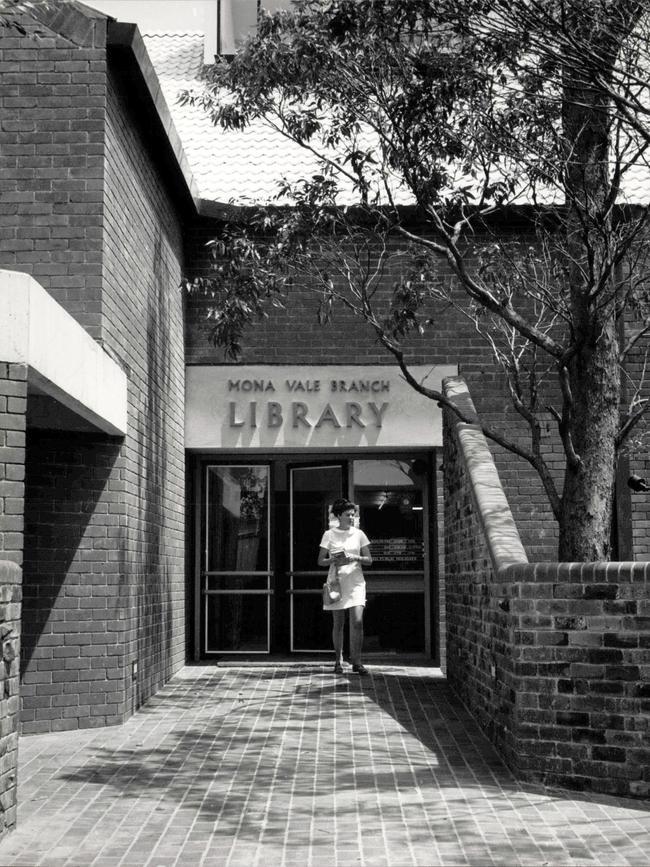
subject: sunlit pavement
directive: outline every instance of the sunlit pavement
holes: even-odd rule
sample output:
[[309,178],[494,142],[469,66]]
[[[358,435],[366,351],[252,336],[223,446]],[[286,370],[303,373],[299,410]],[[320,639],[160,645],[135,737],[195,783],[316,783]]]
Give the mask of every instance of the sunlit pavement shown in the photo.
[[370,666],[371,677],[334,676],[329,665],[297,664],[277,666],[187,667],[124,726],[21,738],[19,828],[0,844],[0,864],[95,867],[264,865],[396,865],[650,865],[650,803],[597,796],[584,796],[518,785],[435,669]]

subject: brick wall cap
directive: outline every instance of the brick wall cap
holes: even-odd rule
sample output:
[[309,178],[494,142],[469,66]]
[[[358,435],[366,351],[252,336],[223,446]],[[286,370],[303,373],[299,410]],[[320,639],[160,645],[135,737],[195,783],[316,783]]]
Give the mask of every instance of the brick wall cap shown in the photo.
[[28,11],[30,15],[55,33],[80,47],[93,47],[100,48],[105,47],[106,37],[106,23],[111,17],[76,0],[71,0],[64,6],[39,7],[35,6]]
[[[527,563],[528,559],[498,475],[495,463],[480,425],[457,421],[456,427],[459,449],[467,471],[473,496],[493,567],[495,571],[514,565]],[[443,380],[444,395],[467,416],[477,419],[477,415],[466,384],[462,377],[448,377]]]
[[528,559],[498,475],[494,460],[480,426],[460,423],[457,430],[459,445],[467,470],[473,495],[493,567],[497,570],[509,565],[526,563]]
[[[442,382],[444,395],[459,409],[468,420],[475,424],[478,424],[479,418],[471,397],[465,380],[459,376],[454,376],[450,377],[445,377]],[[458,418],[456,424],[463,424]]]
[[633,581],[650,582],[650,562],[614,561],[595,561],[593,562],[553,562],[512,564],[499,570],[498,580],[543,583],[627,583]]

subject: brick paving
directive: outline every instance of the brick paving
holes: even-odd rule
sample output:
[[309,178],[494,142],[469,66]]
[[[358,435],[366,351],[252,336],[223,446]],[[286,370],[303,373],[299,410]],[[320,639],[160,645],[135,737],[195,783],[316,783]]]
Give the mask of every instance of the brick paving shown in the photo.
[[19,744],[20,827],[0,844],[0,864],[57,867],[259,867],[354,865],[549,865],[650,865],[650,802],[546,790],[517,783],[435,669],[373,666],[369,678],[333,676],[330,665],[297,664],[229,667],[187,667],[124,726],[24,737]]

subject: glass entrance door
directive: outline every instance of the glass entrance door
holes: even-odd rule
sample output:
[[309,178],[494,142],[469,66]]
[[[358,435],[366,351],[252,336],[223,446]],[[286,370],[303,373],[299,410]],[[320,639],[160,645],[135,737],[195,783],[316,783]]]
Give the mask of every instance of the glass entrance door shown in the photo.
[[328,528],[328,511],[334,500],[344,495],[345,485],[345,468],[343,464],[325,464],[317,466],[290,467],[290,564],[289,579],[290,613],[290,652],[317,652],[329,650],[331,646],[331,617],[323,615],[321,589],[327,573],[317,566],[319,544],[323,534]]
[[331,616],[322,611],[321,590],[327,571],[317,566],[319,542],[329,523],[328,510],[335,498],[346,496],[358,505],[361,527],[371,541],[372,566],[364,569],[367,588],[367,605],[364,616],[364,654],[430,656],[435,648],[437,609],[435,587],[430,581],[430,564],[435,563],[435,497],[430,489],[433,463],[430,455],[401,454],[390,458],[380,455],[350,455],[337,460],[324,458],[317,463],[294,456],[277,456],[264,460],[214,462],[207,457],[197,463],[197,479],[202,505],[196,530],[195,587],[195,659],[234,654],[331,653]]
[[206,466],[205,471],[205,521],[203,541],[203,561],[201,573],[201,603],[203,611],[203,650],[204,654],[225,653],[268,653],[270,649],[270,600],[271,592],[270,545],[269,466],[239,464],[227,466]]
[[354,460],[352,467],[354,499],[360,509],[360,525],[370,540],[373,566],[365,572],[368,602],[364,618],[364,653],[431,655],[431,612],[429,569],[429,528],[432,524],[429,514],[428,479],[428,463],[421,458],[398,457]]

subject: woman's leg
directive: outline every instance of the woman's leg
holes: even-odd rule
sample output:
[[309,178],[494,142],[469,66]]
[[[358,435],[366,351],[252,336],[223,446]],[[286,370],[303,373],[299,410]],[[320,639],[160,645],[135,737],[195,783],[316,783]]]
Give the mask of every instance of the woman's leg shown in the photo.
[[364,637],[363,628],[363,620],[364,606],[354,606],[349,609],[350,651],[350,658],[353,665],[359,665],[361,662],[361,655]]
[[336,663],[342,664],[343,660],[344,622],[345,624],[345,610],[332,610],[333,619],[332,638],[336,659]]

